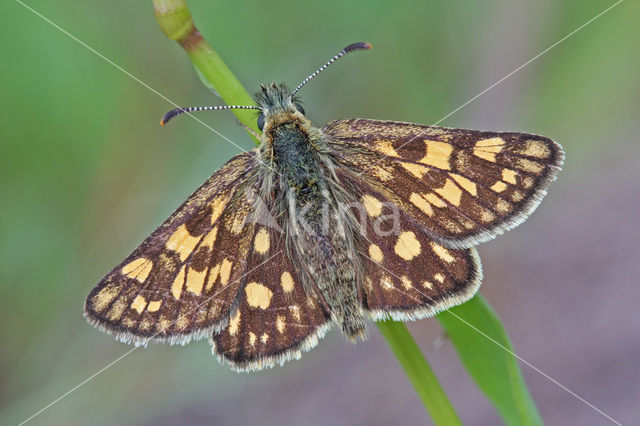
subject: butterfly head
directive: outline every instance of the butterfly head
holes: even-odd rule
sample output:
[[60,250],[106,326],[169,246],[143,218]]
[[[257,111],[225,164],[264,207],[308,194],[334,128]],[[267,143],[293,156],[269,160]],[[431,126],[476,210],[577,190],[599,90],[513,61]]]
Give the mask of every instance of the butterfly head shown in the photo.
[[298,98],[291,95],[287,86],[283,83],[279,84],[272,82],[267,85],[261,85],[255,97],[260,109],[260,113],[257,119],[257,125],[260,131],[268,138],[274,129],[283,124],[290,123],[295,125],[306,126],[311,123],[305,118],[305,112]]

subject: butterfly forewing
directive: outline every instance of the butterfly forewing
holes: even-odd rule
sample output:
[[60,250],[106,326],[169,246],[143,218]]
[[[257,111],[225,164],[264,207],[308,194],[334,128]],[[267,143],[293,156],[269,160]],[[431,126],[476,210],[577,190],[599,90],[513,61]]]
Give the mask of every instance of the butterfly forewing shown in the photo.
[[126,342],[145,343],[150,339],[182,344],[192,338],[207,336],[226,325],[230,308],[233,304],[245,270],[247,252],[242,241],[252,241],[251,228],[244,226],[244,219],[250,212],[252,204],[245,195],[247,184],[253,181],[255,152],[247,152],[234,157],[191,195],[179,209],[129,256],[104,277],[90,293],[85,304],[85,314],[89,321]]
[[228,326],[219,333],[214,335],[211,340],[214,350],[221,360],[229,364],[236,370],[254,370],[282,363],[287,360],[300,357],[302,351],[312,348],[328,329],[330,317],[317,293],[310,289],[304,289],[299,276],[299,268],[294,265],[286,253],[285,236],[275,228],[260,224],[256,224],[253,241],[249,251],[246,278],[238,295],[237,306],[231,316]]
[[563,161],[563,153],[559,145],[547,138],[523,133],[499,133],[426,126],[408,123],[357,119],[332,122],[323,129],[343,165],[352,170],[423,225],[431,236],[439,242],[453,248],[467,248],[492,238],[496,235],[519,224],[533,211],[545,194],[548,184],[553,180]]

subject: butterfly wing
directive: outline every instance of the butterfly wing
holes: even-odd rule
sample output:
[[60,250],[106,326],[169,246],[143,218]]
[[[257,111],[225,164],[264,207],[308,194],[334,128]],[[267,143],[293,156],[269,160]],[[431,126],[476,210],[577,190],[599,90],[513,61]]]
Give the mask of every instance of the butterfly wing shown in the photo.
[[330,316],[322,300],[313,289],[304,289],[299,276],[299,268],[295,268],[286,251],[284,234],[271,227],[258,225],[249,255],[245,282],[239,294],[239,299],[237,308],[230,318],[229,325],[211,339],[213,350],[221,360],[239,371],[256,370],[281,364],[288,360],[300,358],[302,352],[312,349],[329,328]]
[[426,233],[423,226],[394,204],[354,175],[341,170],[337,176],[361,202],[351,204],[354,215],[362,225],[364,235],[358,241],[357,251],[363,260],[365,275],[360,289],[363,309],[375,320],[391,317],[396,320],[412,320],[432,316],[441,311],[465,302],[477,292],[482,278],[480,259],[475,249],[451,249],[438,244]]
[[230,311],[234,305],[246,266],[247,245],[252,241],[253,227],[243,225],[253,203],[246,195],[255,180],[256,151],[250,151],[234,157],[192,194],[175,212],[120,264],[111,271],[92,289],[85,302],[85,315],[90,323],[128,343],[144,344],[151,340],[185,343],[191,339],[211,336],[214,331],[226,326]]
[[564,156],[561,146],[547,138],[525,133],[489,132],[428,126],[399,122],[358,119],[333,121],[322,129],[342,166],[350,170],[420,223],[434,240],[450,248],[467,248],[490,239],[522,222],[537,206],[562,165]]

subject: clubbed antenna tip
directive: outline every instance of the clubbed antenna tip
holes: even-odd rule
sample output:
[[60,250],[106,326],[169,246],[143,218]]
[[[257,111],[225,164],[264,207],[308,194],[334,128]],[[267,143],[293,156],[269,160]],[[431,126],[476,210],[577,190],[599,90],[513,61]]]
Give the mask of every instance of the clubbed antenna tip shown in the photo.
[[174,109],[164,114],[160,122],[161,126],[163,126],[170,120],[174,117],[183,113],[187,112],[181,108],[177,108],[179,109]]
[[343,50],[345,53],[349,53],[353,51],[362,50],[368,50],[372,48],[372,45],[368,43],[364,42],[357,42],[349,45],[344,48]]

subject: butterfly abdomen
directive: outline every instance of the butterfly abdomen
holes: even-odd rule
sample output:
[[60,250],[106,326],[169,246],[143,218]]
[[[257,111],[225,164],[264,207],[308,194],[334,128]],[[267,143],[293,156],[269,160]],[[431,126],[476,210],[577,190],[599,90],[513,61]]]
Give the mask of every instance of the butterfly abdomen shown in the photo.
[[360,307],[360,302],[357,290],[358,286],[356,272],[346,239],[335,232],[338,224],[331,224],[328,228],[332,231],[327,232],[325,227],[318,227],[317,232],[307,233],[301,236],[302,260],[307,268],[317,289],[330,309],[332,318],[340,325],[343,333],[349,340],[363,339],[365,335],[364,319]]

